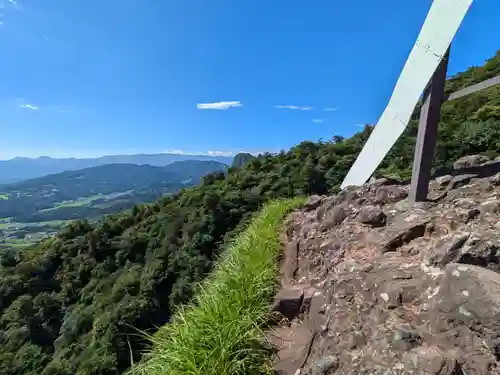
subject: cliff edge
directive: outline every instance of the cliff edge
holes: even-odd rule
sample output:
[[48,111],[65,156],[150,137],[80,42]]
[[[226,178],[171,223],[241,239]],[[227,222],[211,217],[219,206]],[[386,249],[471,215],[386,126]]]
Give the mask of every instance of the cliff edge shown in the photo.
[[281,264],[281,289],[277,295],[275,307],[286,318],[267,333],[269,341],[277,347],[275,366],[276,374],[289,375],[357,375],[361,374],[382,375],[422,374],[437,375],[459,375],[500,374],[500,220],[500,162],[476,155],[463,158],[456,162],[450,174],[439,177],[431,182],[429,201],[412,205],[408,203],[409,186],[385,179],[376,180],[360,188],[349,188],[335,196],[312,196],[304,207],[290,216],[283,236],[284,252]]

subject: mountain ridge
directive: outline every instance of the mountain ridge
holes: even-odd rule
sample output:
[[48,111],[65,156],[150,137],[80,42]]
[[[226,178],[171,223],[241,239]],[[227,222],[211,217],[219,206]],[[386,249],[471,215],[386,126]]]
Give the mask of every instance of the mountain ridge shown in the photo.
[[217,161],[230,166],[234,158],[231,156],[192,155],[169,153],[162,153],[152,154],[142,153],[140,154],[106,155],[94,158],[54,158],[46,156],[41,156],[36,158],[22,157],[17,157],[6,160],[0,160],[0,184],[12,183],[24,180],[62,172],[69,170],[75,170],[109,164],[126,163],[142,165],[147,164],[154,166],[163,166],[174,162],[187,160],[200,161]]
[[[130,200],[130,209],[134,204],[151,202],[167,193],[172,193],[200,182],[202,177],[213,172],[223,172],[227,170],[228,165],[215,161],[209,161],[188,160],[174,162],[164,166],[152,166],[148,164],[139,165],[128,163],[121,163],[107,164],[38,177],[10,184],[0,185],[0,194],[4,197],[0,201],[0,218],[13,217],[16,222],[37,221],[32,216],[38,218],[59,213],[64,208],[56,206],[66,202],[76,201],[82,198],[96,196],[96,201],[110,203],[116,200]],[[86,207],[75,205],[69,205],[73,209],[65,211],[85,211]],[[108,209],[103,213],[113,213],[119,210]],[[76,215],[71,219],[84,218],[88,217]],[[69,219],[51,217],[51,220]],[[127,205],[121,204],[119,208],[124,209]],[[115,195],[115,197],[105,197],[110,195]],[[60,209],[55,212],[56,207]]]

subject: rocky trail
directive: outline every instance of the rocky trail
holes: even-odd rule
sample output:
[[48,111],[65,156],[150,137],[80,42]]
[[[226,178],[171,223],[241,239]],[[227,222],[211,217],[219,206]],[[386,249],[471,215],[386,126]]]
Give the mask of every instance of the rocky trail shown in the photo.
[[276,297],[275,307],[284,317],[283,321],[268,331],[268,340],[278,348],[275,364],[276,375],[362,375],[400,375],[404,374],[459,375],[500,374],[500,187],[499,163],[480,156],[470,156],[455,162],[455,171],[432,181],[428,201],[410,206],[407,198],[409,187],[386,179],[374,180],[360,188],[349,188],[335,196],[313,196],[303,208],[290,216],[283,236],[284,250],[281,266],[281,289]]

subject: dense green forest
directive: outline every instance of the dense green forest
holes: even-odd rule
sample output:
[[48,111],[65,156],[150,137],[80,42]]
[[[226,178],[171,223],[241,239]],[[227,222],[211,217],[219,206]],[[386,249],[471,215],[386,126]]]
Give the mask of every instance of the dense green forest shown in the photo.
[[[328,193],[336,190],[370,134],[371,126],[366,126],[364,130],[349,138],[333,137],[331,141],[305,142],[277,154],[265,154],[249,161],[241,168],[231,167],[227,173],[213,173],[203,178],[201,185],[184,190],[150,205],[136,206],[131,212],[109,216],[92,225],[82,220],[74,222],[56,236],[31,249],[20,252],[9,251],[2,254],[0,270],[0,373],[7,375],[91,375],[120,374],[140,359],[149,342],[138,331],[151,333],[168,321],[175,307],[191,298],[195,283],[207,274],[227,241],[263,203],[275,198]],[[497,154],[500,150],[500,87],[494,87],[482,92],[447,103],[443,108],[436,162],[436,167],[446,167],[459,157],[475,153]],[[417,126],[416,116],[405,133],[380,167],[377,174],[387,174],[405,179],[409,177]],[[500,73],[500,53],[481,67],[471,69],[450,79],[447,90],[453,91]]]

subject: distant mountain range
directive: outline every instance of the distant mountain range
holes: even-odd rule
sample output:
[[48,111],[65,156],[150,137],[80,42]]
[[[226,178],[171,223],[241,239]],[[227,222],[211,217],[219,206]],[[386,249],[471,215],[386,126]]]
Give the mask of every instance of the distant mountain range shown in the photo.
[[182,161],[216,161],[230,166],[234,157],[199,155],[189,155],[169,153],[161,153],[159,154],[110,155],[97,158],[53,158],[44,156],[36,158],[17,157],[9,160],[0,160],[0,184],[6,184],[47,175],[93,167],[109,164],[129,164],[157,166],[165,166],[172,163]]
[[0,186],[0,218],[8,218],[17,222],[38,222],[87,218],[95,218],[104,214],[113,213],[132,207],[136,204],[154,201],[162,196],[199,183],[202,177],[213,172],[224,172],[229,167],[225,164],[215,161],[189,160],[174,162],[164,166],[141,165],[126,163],[107,164],[73,171],[67,171],[5,185]]

